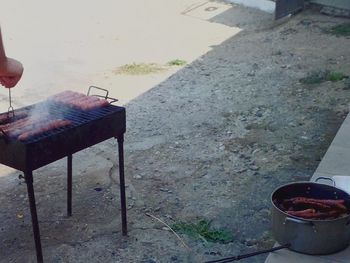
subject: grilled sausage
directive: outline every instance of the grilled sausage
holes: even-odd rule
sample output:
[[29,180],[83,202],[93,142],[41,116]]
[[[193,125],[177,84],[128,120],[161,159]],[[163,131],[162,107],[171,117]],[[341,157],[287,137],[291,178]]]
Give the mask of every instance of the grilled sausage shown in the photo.
[[50,99],[58,103],[61,103],[66,105],[70,107],[85,111],[91,110],[109,105],[108,101],[104,100],[105,99],[100,99],[95,96],[88,96],[84,94],[76,92],[69,91],[65,91],[50,97]]
[[43,133],[48,131],[64,127],[70,125],[71,125],[71,121],[67,120],[57,119],[53,120],[51,120],[47,123],[42,123],[42,124],[37,126],[36,128],[29,131],[24,132],[18,136],[18,140],[24,141],[32,137]]

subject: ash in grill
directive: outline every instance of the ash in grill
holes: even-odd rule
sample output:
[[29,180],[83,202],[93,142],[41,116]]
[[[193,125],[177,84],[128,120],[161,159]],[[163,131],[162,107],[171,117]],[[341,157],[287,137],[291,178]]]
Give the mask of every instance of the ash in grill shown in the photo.
[[[61,101],[48,101],[26,107],[15,111],[15,115],[6,119],[7,113],[0,114],[0,128],[2,128],[0,138],[0,163],[24,172],[24,177],[26,181],[27,185],[37,257],[38,262],[43,262],[39,228],[34,195],[33,182],[33,171],[39,168],[62,158],[67,157],[67,172],[68,176],[67,183],[67,212],[70,217],[72,210],[71,206],[72,194],[72,155],[79,151],[113,137],[118,139],[119,168],[122,218],[122,229],[123,235],[127,235],[126,208],[124,174],[123,137],[126,130],[126,121],[125,108],[112,105],[105,101],[97,107],[93,107],[87,106],[81,103],[75,104],[68,104]],[[7,133],[3,127],[9,127],[13,124],[26,118],[34,123],[31,129],[35,128],[35,122],[42,123],[42,121],[28,118],[29,114],[36,108],[45,108],[44,119],[44,125],[37,124],[38,132],[33,132],[21,137],[22,132],[16,132],[16,129]],[[65,125],[50,126],[50,121],[56,121],[59,120]],[[88,99],[85,101],[92,101]],[[29,130],[24,128],[25,131]]]

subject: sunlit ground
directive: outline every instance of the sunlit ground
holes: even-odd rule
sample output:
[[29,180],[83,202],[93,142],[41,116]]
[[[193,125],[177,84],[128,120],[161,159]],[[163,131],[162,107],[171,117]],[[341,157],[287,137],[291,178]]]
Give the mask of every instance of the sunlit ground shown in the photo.
[[[241,29],[211,22],[208,20],[230,9],[231,5],[217,2],[182,0],[125,1],[117,0],[107,0],[102,3],[94,1],[50,1],[38,0],[31,2],[12,0],[2,4],[0,11],[2,33],[7,55],[21,61],[25,69],[23,77],[17,87],[12,90],[14,105],[17,108],[40,101],[55,93],[68,89],[86,93],[88,85],[96,85],[110,90],[110,95],[119,99],[121,104],[125,104],[163,81],[184,66],[170,66],[165,71],[144,75],[115,74],[115,69],[123,65],[133,63],[155,63],[165,66],[171,60],[180,59],[190,63],[209,51],[215,46],[238,33]],[[8,92],[0,89],[0,112],[8,111]],[[0,167],[0,176],[9,173],[8,168]]]
[[[87,86],[92,84],[107,88],[124,103],[138,96],[173,74],[179,68],[174,68],[160,74],[141,76],[116,75],[112,72],[116,67],[131,63],[152,63],[165,64],[172,59],[183,59],[189,63],[209,51],[211,47],[217,45],[237,33],[240,29],[210,22],[206,20],[229,9],[231,5],[220,3],[213,3],[183,0],[123,1],[109,0],[102,3],[94,1],[57,1],[53,2],[38,0],[32,3],[15,0],[3,3],[0,13],[3,36],[8,54],[22,61],[25,67],[25,73],[18,87],[14,91],[15,105],[21,106],[43,99],[49,95],[65,89],[69,89],[85,91]],[[8,93],[2,92],[0,96],[1,100],[6,99]],[[7,104],[2,101],[0,105],[2,110],[6,108]]]

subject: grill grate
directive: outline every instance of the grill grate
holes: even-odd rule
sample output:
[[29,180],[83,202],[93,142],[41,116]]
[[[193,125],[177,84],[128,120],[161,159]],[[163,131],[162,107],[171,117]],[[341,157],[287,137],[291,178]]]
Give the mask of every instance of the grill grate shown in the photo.
[[32,136],[25,140],[19,140],[15,137],[0,136],[0,163],[4,164],[16,169],[23,171],[27,169],[34,170],[49,163],[108,139],[124,133],[126,129],[126,123],[125,108],[111,105],[88,111],[83,111],[65,106],[59,103],[50,103],[48,108],[43,102],[20,109],[18,111],[27,111],[29,113],[38,107],[45,106],[46,112],[50,117],[50,119],[65,119],[71,121],[71,125],[51,130]]
[[[44,102],[25,107],[18,111],[26,111],[30,114],[36,107],[42,108],[47,110],[50,117],[50,119],[59,119],[57,118],[68,120],[72,122],[72,124],[68,126],[63,127],[54,129],[38,134],[27,139],[20,142],[27,143],[33,143],[41,140],[48,137],[56,135],[65,131],[68,131],[75,128],[103,118],[121,109],[122,108],[112,105],[88,111],[84,111],[73,108],[68,107],[62,104],[54,102],[46,103],[48,102]],[[10,141],[14,142],[17,141],[17,137],[12,137],[8,134]]]

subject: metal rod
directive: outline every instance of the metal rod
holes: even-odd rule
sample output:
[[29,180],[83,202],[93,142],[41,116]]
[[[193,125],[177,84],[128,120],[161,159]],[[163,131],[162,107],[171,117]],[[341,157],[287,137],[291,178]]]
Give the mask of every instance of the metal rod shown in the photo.
[[262,254],[267,253],[273,252],[274,251],[279,250],[290,247],[290,244],[285,244],[287,245],[283,245],[275,247],[270,249],[262,250],[256,252],[245,254],[229,257],[217,260],[207,261],[203,263],[226,263],[234,261],[237,261],[242,259],[251,257]]
[[14,108],[12,106],[12,101],[11,92],[11,88],[8,88],[9,94],[9,105],[10,105],[8,109],[8,116],[12,111],[13,117],[14,115]]
[[12,103],[11,94],[11,88],[8,89],[9,93],[9,99],[10,109],[12,107]]
[[109,92],[107,89],[102,88],[95,86],[90,86],[87,93],[88,97],[90,95],[91,89],[96,89],[104,91],[106,94],[105,96],[101,96],[99,97],[104,97],[106,99],[108,98]]
[[67,215],[70,216],[72,215],[72,155],[68,155],[67,158]]
[[[109,91],[106,89],[101,88],[96,86],[90,86],[87,93],[87,96],[93,96],[101,98],[104,98],[105,100],[109,100],[110,105],[111,104],[118,101],[118,99],[107,96],[109,95]],[[96,94],[92,95],[90,93],[92,89],[96,89],[101,90],[107,93],[106,94],[105,96]]]
[[126,206],[125,187],[124,168],[124,161],[123,144],[124,138],[122,133],[121,135],[117,136],[118,144],[119,167],[120,187],[121,208],[122,216],[122,233],[125,237],[127,234],[127,211]]
[[36,206],[34,193],[33,182],[33,176],[32,171],[26,171],[28,172],[24,172],[24,175],[27,186],[27,190],[28,194],[30,209],[31,214],[33,231],[36,250],[37,262],[39,263],[43,263],[43,259],[41,243],[39,226],[38,221]]

